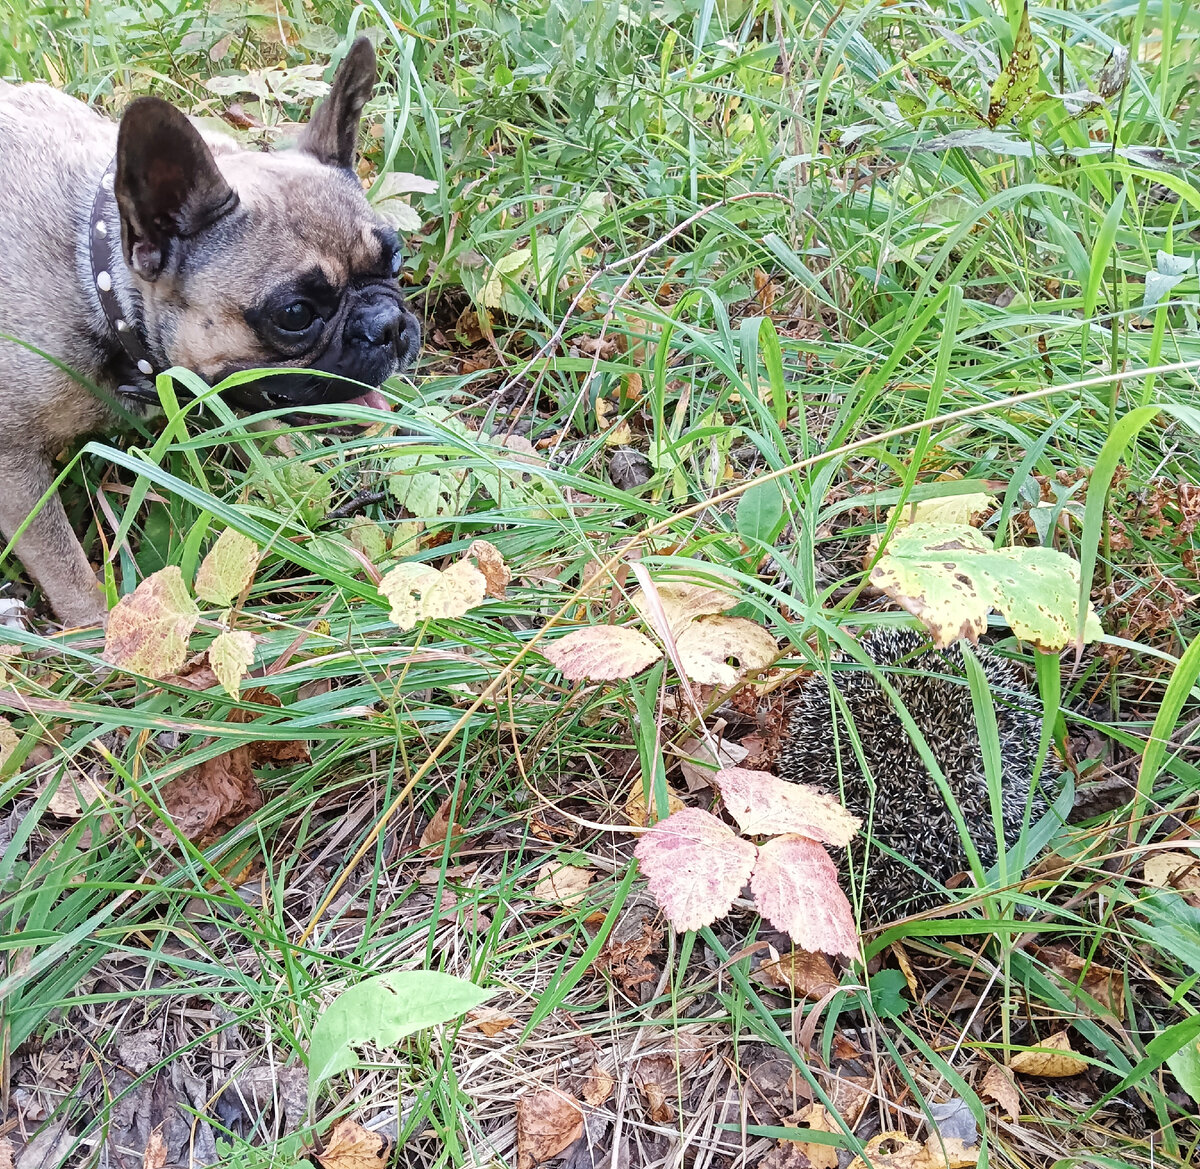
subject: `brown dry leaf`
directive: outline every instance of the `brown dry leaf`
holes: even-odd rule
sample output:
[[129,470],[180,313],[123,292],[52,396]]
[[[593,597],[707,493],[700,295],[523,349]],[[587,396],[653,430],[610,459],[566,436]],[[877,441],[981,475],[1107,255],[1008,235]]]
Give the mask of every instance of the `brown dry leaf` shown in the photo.
[[1073,1054],[1068,1031],[1063,1030],[1038,1043],[1038,1048],[1052,1050],[1030,1050],[1018,1052],[1010,1062],[1011,1071],[1017,1073],[1048,1078],[1065,1078],[1079,1074],[1087,1069],[1087,1063]]
[[762,963],[759,969],[760,974],[776,986],[789,988],[797,998],[817,1001],[839,985],[839,980],[824,955],[794,948],[791,952]]
[[617,941],[610,940],[597,956],[596,969],[607,970],[622,992],[636,1000],[638,987],[648,982],[653,984],[658,978],[658,970],[648,959],[650,954],[657,952],[663,938],[663,931],[655,927],[649,917],[643,917],[639,934]]
[[[652,819],[647,806],[643,782],[639,779],[634,784],[624,805],[624,813],[629,823],[637,827],[645,827],[659,819],[656,814]],[[667,797],[667,812],[668,816],[684,808],[685,804],[678,793],[668,786]]]
[[1038,948],[1037,954],[1055,974],[1073,986],[1080,986],[1083,992],[1109,1011],[1117,1020],[1123,1020],[1125,1012],[1125,984],[1123,974],[1118,970],[1092,962],[1088,962],[1065,946],[1055,945]]
[[913,997],[919,1001],[919,987],[906,951],[902,944],[897,942],[891,944],[889,948],[896,959],[905,979],[908,988]]
[[204,691],[220,684],[217,676],[209,662],[207,650],[190,658],[180,670],[161,679],[162,682],[180,686],[197,691]]
[[486,583],[486,594],[502,601],[506,595],[506,589],[512,578],[512,574],[497,548],[489,542],[481,540],[474,540],[467,549],[467,556],[473,556]]
[[351,1120],[343,1119],[336,1124],[326,1140],[324,1152],[314,1154],[324,1169],[381,1169],[386,1164],[390,1150],[389,1144],[382,1135],[369,1131]]
[[851,1127],[855,1126],[873,1097],[873,1079],[869,1076],[855,1076],[839,1074],[828,1084],[827,1091],[836,1113]]
[[[841,1129],[832,1118],[825,1107],[819,1103],[812,1103],[805,1108],[798,1114],[798,1122],[818,1132],[831,1133],[840,1133]],[[811,1142],[800,1142],[801,1148],[809,1159],[814,1169],[838,1169],[838,1150],[836,1146]]]
[[662,656],[659,648],[637,630],[624,626],[600,625],[576,630],[546,646],[543,655],[571,681],[586,679],[596,681],[629,679]]
[[489,1038],[517,1024],[516,1020],[497,1008],[481,1007],[468,1012],[465,1022],[462,1027],[462,1031],[472,1027],[476,1028]]
[[750,753],[745,746],[725,740],[718,742],[716,756],[708,742],[697,737],[690,737],[677,748],[680,758],[680,767],[689,792],[711,789],[716,781],[716,772],[721,769],[738,767]]
[[7,1137],[0,1137],[0,1169],[13,1169],[14,1165],[14,1153],[11,1140]]
[[19,745],[19,739],[7,718],[0,717],[0,770]]
[[46,808],[58,818],[74,820],[81,818],[85,811],[102,798],[106,803],[112,801],[112,794],[103,786],[90,777],[79,773],[71,774],[64,772],[55,782],[55,789]]
[[520,1096],[517,1101],[516,1117],[518,1169],[529,1169],[560,1154],[583,1134],[584,1123],[582,1109],[577,1099],[569,1094],[558,1090],[544,1090]]
[[[734,685],[745,672],[770,666],[778,654],[778,644],[764,628],[747,619],[717,614],[698,618],[676,635],[676,643],[684,670],[691,679],[702,684],[727,687]],[[736,660],[737,666],[729,665],[730,658]]]
[[442,851],[442,845],[448,835],[452,836],[450,853],[453,855],[465,834],[465,829],[460,823],[452,823],[456,796],[452,794],[445,799],[421,834],[419,846],[422,851]]
[[781,1141],[758,1163],[758,1169],[811,1169],[811,1162],[803,1150],[803,1146],[799,1142]]
[[622,419],[603,432],[603,442],[606,447],[614,447],[627,446],[633,442],[633,432],[628,419]]
[[638,1060],[634,1069],[634,1081],[639,1091],[645,1096],[652,1121],[657,1124],[668,1125],[674,1123],[675,1113],[669,1098],[675,1097],[679,1091],[679,1074],[674,1059],[664,1054],[644,1057]]
[[1146,861],[1143,870],[1144,880],[1150,885],[1179,892],[1187,903],[1195,907],[1200,907],[1200,853],[1173,851],[1153,853]]
[[549,863],[542,866],[539,870],[539,879],[533,890],[533,896],[538,899],[557,902],[565,907],[569,907],[579,903],[583,898],[587,887],[595,877],[596,871],[577,866],[556,864]]
[[[161,787],[161,799],[170,820],[182,835],[202,848],[212,843],[264,805],[251,768],[251,752],[248,746],[240,746],[196,765]],[[166,846],[176,839],[170,828],[155,818],[147,827],[149,834]]]
[[132,593],[121,598],[109,615],[105,636],[104,659],[121,668],[157,679],[178,672],[185,662],[188,640],[199,617],[199,610],[189,593],[178,566],[169,566],[148,575]]
[[[307,763],[312,762],[307,740],[259,740],[249,744],[251,762],[255,765],[297,763]],[[282,710],[282,702],[278,696],[262,688],[257,688],[246,693],[244,701]],[[260,716],[251,712],[237,710],[232,713],[230,721],[238,723],[251,722]]]
[[1000,1064],[992,1064],[988,1069],[978,1089],[979,1097],[996,1101],[1008,1114],[1013,1121],[1018,1121],[1020,1114],[1020,1097],[1011,1070]]
[[583,1100],[591,1107],[597,1107],[605,1102],[611,1094],[615,1086],[615,1079],[600,1064],[594,1064],[587,1074],[582,1091]]
[[162,1169],[168,1158],[168,1148],[162,1133],[163,1126],[160,1124],[150,1132],[143,1155],[143,1169]]

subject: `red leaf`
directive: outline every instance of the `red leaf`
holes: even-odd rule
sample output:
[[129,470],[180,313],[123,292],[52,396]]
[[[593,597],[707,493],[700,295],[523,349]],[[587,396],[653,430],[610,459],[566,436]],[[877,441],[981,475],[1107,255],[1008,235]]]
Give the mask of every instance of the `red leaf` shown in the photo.
[[700,809],[686,808],[672,814],[643,834],[635,850],[650,889],[670,923],[679,931],[692,930],[709,924],[729,912],[735,899],[750,877],[758,850],[754,844],[738,837],[716,817]]
[[845,846],[859,829],[861,821],[849,812],[832,796],[807,786],[782,780],[768,773],[740,768],[724,768],[715,777],[727,808],[743,832],[751,835],[797,833],[814,840]]
[[859,952],[852,910],[839,884],[836,867],[821,843],[796,834],[775,837],[760,848],[750,885],[759,910],[777,928],[789,934],[797,946],[809,951],[857,956]]

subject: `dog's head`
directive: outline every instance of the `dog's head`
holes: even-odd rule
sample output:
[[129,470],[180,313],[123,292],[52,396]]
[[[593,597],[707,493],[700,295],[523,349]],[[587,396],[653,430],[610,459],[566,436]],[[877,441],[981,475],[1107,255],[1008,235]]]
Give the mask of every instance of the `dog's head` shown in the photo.
[[351,401],[411,363],[420,346],[420,326],[399,291],[400,250],[396,233],[372,212],[353,168],[362,110],[376,83],[376,57],[369,40],[360,37],[339,67],[328,95],[303,130],[295,149],[270,154],[213,146],[170,103],[154,98],[140,98],[127,108],[119,128],[115,183],[125,260],[142,303],[148,345],[172,363],[194,370],[212,384],[234,372],[261,367],[302,367],[337,377],[296,374],[269,375],[229,392],[234,404],[252,410]]

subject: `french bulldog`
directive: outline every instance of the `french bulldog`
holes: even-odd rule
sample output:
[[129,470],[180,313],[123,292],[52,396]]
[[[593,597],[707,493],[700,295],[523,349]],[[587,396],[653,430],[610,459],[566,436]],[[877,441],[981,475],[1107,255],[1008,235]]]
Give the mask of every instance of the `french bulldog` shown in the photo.
[[191,369],[211,385],[240,370],[265,369],[265,375],[226,393],[231,405],[249,411],[352,402],[387,407],[376,387],[412,362],[420,347],[421,327],[398,289],[401,252],[396,234],[371,209],[354,169],[361,114],[376,82],[377,55],[366,37],[355,40],[294,148],[272,153],[244,149],[228,137],[204,133],[170,103],[151,96],[133,100],[117,125],[81,102],[43,84],[0,85],[0,529],[7,543],[28,519],[15,552],[65,627],[104,623],[104,594],[56,494],[42,502],[54,479],[52,457],[74,439],[114,424],[122,409],[136,414],[158,399],[153,378],[174,365]]

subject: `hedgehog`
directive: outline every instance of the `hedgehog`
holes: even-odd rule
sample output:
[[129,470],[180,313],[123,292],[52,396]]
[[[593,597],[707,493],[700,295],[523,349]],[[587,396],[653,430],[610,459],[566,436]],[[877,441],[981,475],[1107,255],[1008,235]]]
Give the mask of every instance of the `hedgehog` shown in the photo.
[[[833,680],[853,721],[873,783],[864,775],[839,706],[836,740],[829,683],[824,675],[814,675],[803,687],[775,768],[783,779],[815,786],[841,797],[850,810],[863,817],[864,829],[841,859],[843,876],[852,863],[862,886],[865,917],[877,923],[947,902],[940,886],[970,867],[966,851],[946,801],[901,722],[892,699],[866,667],[854,662],[852,668],[835,671]],[[859,644],[869,659],[883,668],[889,682],[919,728],[953,792],[984,868],[998,861],[997,842],[981,749],[961,648],[932,649],[923,634],[904,628],[880,628],[867,633]],[[1031,823],[1044,813],[1059,770],[1052,753],[1048,754],[1036,789],[1032,781],[1043,721],[1040,708],[1014,664],[981,646],[973,650],[988,681],[994,702],[1001,752],[1001,808],[1006,846],[1015,844],[1027,813]],[[873,841],[910,860],[922,873],[872,846],[864,872],[863,847],[868,832]]]

